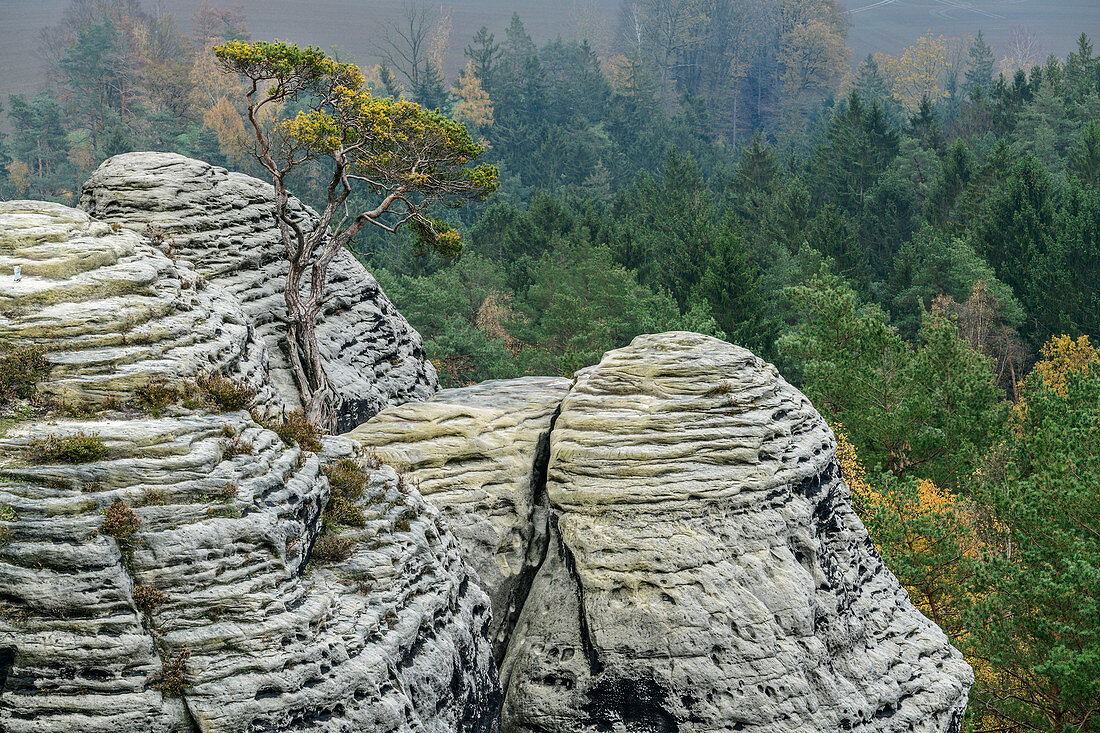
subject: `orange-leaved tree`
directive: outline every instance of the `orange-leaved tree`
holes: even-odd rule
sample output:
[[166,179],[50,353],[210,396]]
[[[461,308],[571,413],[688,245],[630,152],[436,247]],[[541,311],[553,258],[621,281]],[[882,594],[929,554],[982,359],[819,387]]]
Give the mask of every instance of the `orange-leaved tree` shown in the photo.
[[[357,66],[336,61],[319,49],[280,42],[230,41],[213,49],[224,71],[245,77],[248,120],[255,137],[254,155],[271,176],[275,192],[275,215],[289,266],[285,290],[288,329],[287,346],[292,371],[307,415],[322,427],[332,428],[338,403],[321,361],[315,326],[323,301],[327,270],[335,255],[368,225],[392,232],[407,224],[414,229],[423,245],[446,254],[456,254],[462,244],[457,231],[428,213],[434,205],[453,206],[494,192],[499,174],[493,165],[470,165],[484,150],[462,124],[406,100],[374,97]],[[325,200],[313,225],[291,208],[287,179],[293,170],[310,160],[323,159],[329,167]],[[349,212],[345,206],[355,188],[374,195],[373,208]],[[275,115],[274,122],[265,122],[265,113],[271,109],[297,108],[294,117]]]

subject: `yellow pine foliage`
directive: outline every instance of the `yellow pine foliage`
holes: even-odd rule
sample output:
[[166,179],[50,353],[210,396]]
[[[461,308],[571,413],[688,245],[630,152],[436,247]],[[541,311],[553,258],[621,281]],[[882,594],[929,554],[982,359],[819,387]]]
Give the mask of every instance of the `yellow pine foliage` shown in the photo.
[[[1053,337],[1042,346],[1040,352],[1040,360],[1033,366],[1033,372],[1041,376],[1043,383],[1062,397],[1066,397],[1066,380],[1069,375],[1082,372],[1092,363],[1100,361],[1100,355],[1086,334],[1074,339],[1067,335]],[[1022,433],[1027,415],[1027,393],[1022,383],[1017,390],[1022,396],[1013,411],[1013,429],[1018,438]]]

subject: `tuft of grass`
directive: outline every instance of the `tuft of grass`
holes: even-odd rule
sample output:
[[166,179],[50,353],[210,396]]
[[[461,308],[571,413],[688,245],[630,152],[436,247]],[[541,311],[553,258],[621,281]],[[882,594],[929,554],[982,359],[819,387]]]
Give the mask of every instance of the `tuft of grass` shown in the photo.
[[165,696],[180,697],[188,686],[186,679],[187,675],[187,662],[191,655],[187,647],[182,647],[175,657],[166,658],[163,662],[162,669],[154,681],[153,687],[161,691]]
[[13,507],[9,505],[0,504],[0,521],[9,522],[16,521],[17,515]]
[[256,396],[256,390],[246,382],[218,375],[199,376],[196,381],[197,387],[207,402],[226,412],[230,412],[247,409],[251,406]]
[[135,506],[162,506],[169,503],[169,495],[165,490],[154,488],[146,488],[143,492],[141,498],[136,502]]
[[209,508],[206,513],[206,517],[213,518],[221,517],[224,518],[240,518],[244,515],[239,507],[225,504],[218,504]]
[[322,471],[329,481],[331,489],[329,499],[323,514],[326,523],[351,527],[363,527],[367,523],[364,514],[357,502],[362,496],[369,480],[368,474],[354,461],[347,459],[342,459],[322,467]]
[[320,452],[323,447],[320,440],[321,432],[300,410],[289,413],[280,423],[269,424],[265,426],[274,431],[286,445],[297,444],[303,451]]
[[35,346],[7,348],[0,352],[0,406],[17,399],[30,399],[35,395],[37,384],[46,377],[50,369],[49,363],[45,358],[45,349]]
[[139,609],[145,613],[150,614],[159,606],[168,601],[168,596],[153,585],[137,585],[134,590],[133,597],[135,602]]
[[327,532],[321,535],[314,544],[311,556],[314,561],[320,564],[332,564],[346,561],[352,556],[356,543],[350,538],[335,533]]
[[223,459],[228,460],[240,455],[251,455],[254,450],[254,445],[251,441],[245,440],[239,436],[229,439],[224,439],[220,441],[223,448]]
[[33,464],[66,463],[71,464],[82,464],[104,459],[110,452],[98,435],[80,432],[72,435],[48,435],[43,438],[32,439],[27,446],[25,454],[27,461]]
[[101,528],[101,533],[112,537],[121,542],[128,542],[138,530],[142,519],[137,517],[132,509],[122,501],[116,499],[104,512],[105,518]]

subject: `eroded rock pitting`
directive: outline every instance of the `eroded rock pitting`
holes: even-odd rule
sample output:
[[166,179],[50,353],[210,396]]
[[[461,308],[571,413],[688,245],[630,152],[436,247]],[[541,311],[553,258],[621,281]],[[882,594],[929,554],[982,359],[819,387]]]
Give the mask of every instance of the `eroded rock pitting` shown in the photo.
[[[81,211],[42,202],[0,203],[0,269],[22,262],[23,280],[0,279],[0,335],[19,345],[40,345],[51,368],[37,390],[72,407],[100,409],[103,413],[85,420],[54,417],[25,421],[0,435],[0,700],[0,730],[10,733],[342,731],[347,730],[493,733],[497,726],[502,697],[487,635],[491,602],[475,583],[439,513],[390,467],[366,464],[367,486],[359,503],[367,524],[341,535],[354,543],[346,559],[320,564],[313,557],[330,486],[320,470],[323,462],[356,457],[357,446],[341,438],[327,439],[323,454],[304,453],[255,421],[248,411],[216,412],[212,407],[166,407],[163,417],[141,414],[132,405],[143,388],[159,378],[178,384],[215,371],[257,388],[257,407],[278,413],[287,407],[271,382],[267,348],[234,295],[181,260],[173,260],[134,232],[91,219]],[[24,458],[33,438],[78,434],[97,436],[109,451],[105,458],[81,464],[29,465]],[[104,511],[117,500],[129,505],[140,524],[129,540],[106,535]]]
[[[526,536],[548,535],[548,545],[513,627],[497,627],[507,636],[500,676],[505,689],[503,731],[530,733],[602,732],[871,730],[957,732],[973,675],[941,631],[917,611],[883,564],[854,510],[835,456],[834,436],[810,403],[765,363],[743,349],[698,334],[674,333],[639,337],[628,347],[607,353],[599,365],[580,371],[548,427],[550,452],[545,480],[516,481],[517,469],[498,465],[501,453],[538,465],[538,440],[514,441],[520,420],[507,411],[530,409],[514,396],[525,388],[522,380],[447,391],[428,403],[386,410],[352,436],[409,468],[454,527],[471,565],[484,568],[502,560],[499,549],[470,537],[496,504],[471,500],[487,484],[507,485],[514,494],[546,486],[550,514]],[[492,419],[456,418],[453,405],[475,400],[496,406]],[[498,572],[479,575],[494,600],[494,613],[514,614],[516,609],[502,606]],[[481,469],[476,482],[469,481],[470,465]],[[510,513],[512,526],[526,515]]]
[[[285,327],[278,314],[286,312],[283,293],[287,268],[283,244],[274,222],[273,187],[263,181],[176,154],[141,152],[115,156],[102,163],[84,186],[79,206],[98,219],[142,234],[148,225],[164,232],[166,249],[234,297],[269,351],[269,380],[290,410],[301,406],[285,354]],[[370,273],[346,249],[335,256],[328,270],[325,298],[317,324],[317,335],[328,376],[340,400],[336,433],[350,430],[387,406],[428,398],[439,387],[435,369],[426,357],[420,337],[388,299]],[[317,216],[293,197],[290,203],[307,227]]]

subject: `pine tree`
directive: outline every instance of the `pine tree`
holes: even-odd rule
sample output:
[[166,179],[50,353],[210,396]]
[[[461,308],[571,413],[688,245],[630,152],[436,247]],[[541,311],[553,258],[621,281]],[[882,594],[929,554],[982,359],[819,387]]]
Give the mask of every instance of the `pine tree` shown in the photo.
[[994,54],[990,46],[985,42],[983,32],[979,31],[978,36],[968,50],[969,65],[965,75],[965,91],[973,100],[980,89],[981,94],[986,95],[993,89]]
[[1068,163],[1069,170],[1083,185],[1096,187],[1100,182],[1100,124],[1091,122],[1083,128],[1078,144],[1070,151]]
[[726,222],[707,256],[706,264],[694,294],[709,303],[711,314],[730,342],[743,346],[758,353],[770,351],[774,337],[772,325],[767,322],[759,290],[759,272],[751,261],[744,238],[733,229],[732,222]]
[[990,520],[983,530],[992,540],[980,563],[972,594],[976,601],[967,621],[972,632],[967,645],[998,673],[972,693],[972,704],[1001,720],[1000,730],[1100,731],[1095,709],[1100,696],[1100,493],[1095,489],[1100,483],[1100,371],[1094,362],[1088,369],[1067,375],[1063,395],[1033,372],[1025,386],[1026,409],[1018,412],[1018,424],[1003,447],[994,452],[980,476],[977,498],[988,507]]
[[464,55],[473,65],[473,71],[483,88],[488,91],[492,82],[492,72],[495,64],[501,57],[501,45],[495,42],[494,34],[490,33],[486,26],[482,26],[474,36],[471,43],[464,48]]

